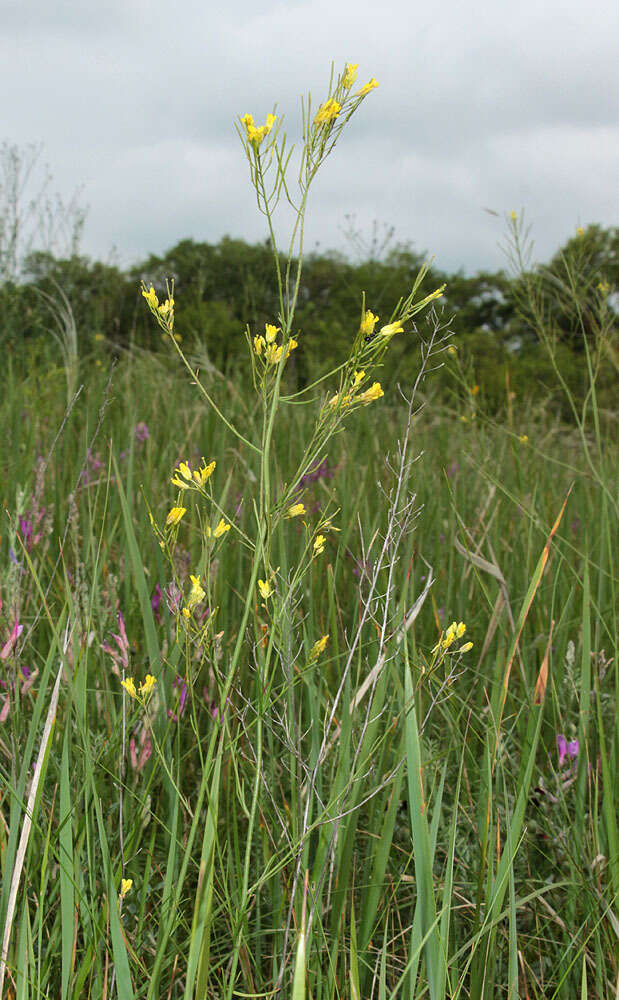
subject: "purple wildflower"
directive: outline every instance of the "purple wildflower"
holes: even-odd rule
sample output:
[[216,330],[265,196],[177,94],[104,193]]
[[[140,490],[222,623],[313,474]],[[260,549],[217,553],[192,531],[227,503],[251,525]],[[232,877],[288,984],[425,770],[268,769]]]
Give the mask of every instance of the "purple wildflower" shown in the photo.
[[32,522],[29,518],[19,516],[18,520],[19,522],[19,526],[26,549],[30,551],[32,544],[33,527]]
[[22,633],[24,626],[19,624],[16,619],[13,628],[8,639],[0,651],[0,660],[6,660],[14,650],[18,640]]
[[118,612],[118,620],[119,634],[112,633],[112,637],[116,643],[119,649],[116,649],[108,643],[104,642],[101,647],[106,653],[111,656],[114,662],[114,672],[120,675],[120,666],[126,671],[129,666],[129,646],[123,617],[121,612]]
[[574,740],[568,742],[564,734],[560,733],[557,736],[558,762],[560,767],[562,767],[567,757],[571,761],[575,761],[579,752],[579,744],[578,740]]
[[146,729],[143,729],[140,738],[140,754],[138,759],[135,737],[131,735],[129,746],[129,755],[132,769],[141,771],[144,766],[152,754],[152,744],[150,738]]
[[337,467],[332,468],[328,468],[326,457],[320,464],[301,477],[298,484],[297,489],[302,489],[312,483],[322,479],[329,479],[333,477]]
[[183,713],[187,697],[187,685],[181,677],[177,676],[174,681],[172,686],[174,691],[180,691],[178,705],[178,715],[170,710],[172,709],[167,709],[168,718],[169,717],[176,723]]
[[162,589],[159,583],[156,583],[153,595],[151,599],[151,604],[154,616],[159,625],[161,622],[161,610],[160,610],[163,594]]
[[134,428],[134,435],[137,441],[141,443],[145,442],[150,436],[148,427],[145,422],[141,421]]

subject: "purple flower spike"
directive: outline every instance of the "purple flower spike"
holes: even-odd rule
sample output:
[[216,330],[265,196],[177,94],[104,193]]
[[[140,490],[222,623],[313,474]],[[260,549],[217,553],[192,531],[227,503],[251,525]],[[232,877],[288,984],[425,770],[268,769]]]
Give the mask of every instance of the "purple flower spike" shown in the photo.
[[142,443],[147,440],[150,436],[149,430],[145,422],[142,421],[137,424],[134,429],[134,433],[135,437],[138,442]]
[[560,768],[564,763],[567,757],[571,762],[575,761],[579,753],[579,740],[574,740],[568,742],[564,734],[560,733],[557,735],[558,761]]
[[562,766],[565,759],[567,755],[567,741],[565,737],[561,732],[557,736],[558,762],[560,767]]
[[187,686],[183,679],[177,676],[172,686],[174,691],[180,691],[178,709],[178,715],[170,710],[172,709],[167,709],[168,717],[172,719],[175,723],[182,716],[187,698]]
[[32,521],[28,518],[24,518],[20,516],[18,519],[20,529],[26,549],[30,551],[32,547],[33,531],[33,526]]
[[154,616],[158,624],[161,622],[161,605],[163,594],[162,589],[159,583],[156,583],[153,595],[151,599],[151,604]]
[[0,660],[8,659],[15,648],[17,642],[23,631],[23,625],[20,625],[16,620],[11,633],[6,643],[5,643],[0,651]]
[[115,666],[115,672],[118,672],[121,665],[126,672],[129,666],[129,645],[122,613],[118,611],[118,622],[119,634],[112,633],[112,637],[115,641],[118,648],[117,650],[107,642],[102,643],[101,648],[113,658]]

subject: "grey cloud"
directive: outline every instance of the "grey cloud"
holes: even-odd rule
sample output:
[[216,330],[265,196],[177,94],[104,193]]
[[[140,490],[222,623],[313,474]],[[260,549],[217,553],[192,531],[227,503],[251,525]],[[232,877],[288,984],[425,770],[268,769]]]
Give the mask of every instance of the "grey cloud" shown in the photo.
[[366,101],[318,181],[310,206],[308,245],[343,247],[344,216],[351,213],[368,232],[374,218],[396,226],[396,237],[437,253],[443,267],[500,267],[500,223],[482,211],[486,205],[502,213],[524,205],[535,226],[540,255],[551,253],[581,222],[617,223],[619,136],[616,102],[618,25],[600,0],[585,9],[573,2],[472,5],[448,1],[439,8],[413,9],[407,0],[388,0],[365,15],[351,0],[263,4],[237,0],[215,10],[197,0],[188,0],[173,15],[163,0],[116,0],[50,5],[42,0],[5,4],[0,31],[0,85],[9,96],[4,112],[4,138],[22,143],[42,140],[59,188],[68,192],[81,183],[90,208],[83,246],[103,258],[114,243],[124,260],[165,249],[184,236],[217,241],[224,232],[249,239],[263,238],[265,228],[248,185],[246,164],[234,128],[235,117],[247,111],[262,119],[276,102],[292,140],[299,133],[299,94],[310,89],[316,102],[325,91],[331,62],[358,61],[360,83],[374,74],[381,87]]

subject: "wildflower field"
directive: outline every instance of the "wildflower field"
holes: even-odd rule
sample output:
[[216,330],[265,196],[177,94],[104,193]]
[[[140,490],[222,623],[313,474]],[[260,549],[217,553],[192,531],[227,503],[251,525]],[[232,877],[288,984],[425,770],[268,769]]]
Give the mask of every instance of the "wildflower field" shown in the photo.
[[[311,182],[376,82],[356,83],[357,67],[348,64],[316,108],[305,102],[298,179],[277,117],[239,117],[238,132],[271,241],[279,310],[265,326],[244,330],[246,367],[232,377],[191,354],[175,316],[174,287],[145,280],[136,293],[167,349],[116,348],[110,335],[89,352],[59,306],[59,342],[51,338],[35,366],[9,355],[0,400],[3,511],[0,527],[0,996],[14,998],[176,998],[290,997],[294,1000],[417,998],[606,998],[616,997],[619,870],[617,811],[616,445],[612,407],[598,404],[597,379],[616,364],[616,333],[606,291],[584,310],[577,265],[566,259],[564,282],[551,290],[582,343],[583,396],[576,398],[557,364],[548,286],[525,268],[520,218],[508,218],[513,260],[522,272],[523,304],[557,381],[547,395],[523,397],[504,384],[502,402],[489,413],[427,267],[380,318],[359,288],[359,313],[344,357],[300,386],[287,369],[305,347],[295,316],[303,262],[303,226]],[[271,222],[281,197],[295,205],[296,222],[283,268]],[[404,344],[415,378],[399,384],[389,357],[393,343]],[[433,393],[437,374],[453,380],[452,395]]]

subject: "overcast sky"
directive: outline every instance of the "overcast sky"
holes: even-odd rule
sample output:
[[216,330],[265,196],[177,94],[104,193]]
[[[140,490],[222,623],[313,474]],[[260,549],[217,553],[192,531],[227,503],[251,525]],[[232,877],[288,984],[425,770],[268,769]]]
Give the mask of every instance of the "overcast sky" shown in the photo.
[[545,259],[581,225],[619,223],[619,6],[604,0],[540,0],[422,3],[394,0],[362,5],[356,0],[230,0],[215,5],[209,0],[0,0],[0,139],[21,145],[41,142],[57,188],[66,198],[79,186],[88,212],[82,247],[85,253],[108,260],[113,246],[122,265],[168,248],[184,237],[215,242],[224,234],[256,241],[267,235],[248,181],[247,164],[234,127],[235,116],[249,111],[261,122],[276,102],[292,141],[300,134],[300,94],[310,90],[315,105],[325,94],[332,60],[339,70],[346,61],[358,63],[360,84],[375,75],[380,85],[364,103],[316,182],[310,202],[306,246],[346,250],[346,215],[354,215],[357,228],[369,238],[374,221],[395,228],[395,239],[436,255],[438,265],[448,270],[498,268],[505,262],[498,248],[507,212],[524,208],[532,225],[538,259]]

